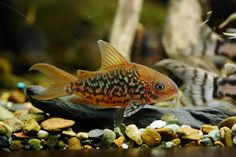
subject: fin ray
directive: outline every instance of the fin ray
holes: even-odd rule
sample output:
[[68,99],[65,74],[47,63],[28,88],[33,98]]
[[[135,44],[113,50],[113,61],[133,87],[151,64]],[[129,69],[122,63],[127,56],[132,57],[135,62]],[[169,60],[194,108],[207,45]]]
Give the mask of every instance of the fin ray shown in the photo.
[[69,84],[69,83],[77,81],[78,79],[74,76],[66,72],[51,65],[44,63],[39,63],[34,65],[28,70],[37,70],[44,74],[48,79],[51,83],[47,88],[47,89],[39,93],[38,95],[32,96],[32,98],[40,100],[48,100],[63,96],[70,94],[66,91],[66,89]]
[[111,44],[101,40],[99,40],[98,43],[99,49],[100,47],[102,61],[101,66],[101,70],[110,68],[116,66],[124,64],[129,64],[129,62],[125,59],[126,58],[122,56]]

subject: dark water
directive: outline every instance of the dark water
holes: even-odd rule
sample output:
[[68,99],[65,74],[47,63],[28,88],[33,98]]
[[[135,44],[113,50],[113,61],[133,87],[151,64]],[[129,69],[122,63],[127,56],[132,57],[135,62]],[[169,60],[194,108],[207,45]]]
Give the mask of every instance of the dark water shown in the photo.
[[140,149],[118,150],[90,150],[84,151],[86,150],[80,151],[38,151],[40,152],[34,151],[29,151],[13,152],[9,153],[5,152],[1,152],[0,155],[2,157],[33,157],[31,156],[38,157],[90,157],[94,157],[92,156],[101,157],[153,157],[204,157],[230,157],[236,156],[236,148],[230,148],[232,149],[226,148],[183,148],[179,149]]

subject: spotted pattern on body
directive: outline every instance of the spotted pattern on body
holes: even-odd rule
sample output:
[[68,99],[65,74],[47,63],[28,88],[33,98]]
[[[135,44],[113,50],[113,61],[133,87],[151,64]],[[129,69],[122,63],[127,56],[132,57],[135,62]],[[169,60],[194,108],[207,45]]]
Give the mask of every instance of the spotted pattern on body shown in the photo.
[[140,75],[134,65],[133,67],[132,67],[128,69],[120,68],[116,68],[110,71],[105,72],[101,72],[101,73],[90,77],[84,80],[76,82],[76,86],[74,85],[71,86],[72,91],[78,95],[83,98],[86,98],[86,100],[94,102],[98,105],[104,106],[127,106],[131,100],[135,100],[143,102],[147,101],[146,100],[145,89],[144,85],[144,81],[140,80],[139,77]]

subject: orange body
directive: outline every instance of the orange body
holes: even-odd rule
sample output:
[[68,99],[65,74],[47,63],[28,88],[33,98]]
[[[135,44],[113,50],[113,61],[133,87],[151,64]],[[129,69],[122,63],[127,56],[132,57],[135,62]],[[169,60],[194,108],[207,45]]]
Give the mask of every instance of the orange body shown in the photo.
[[[97,72],[84,79],[82,79],[71,84],[69,91],[74,94],[78,95],[77,99],[73,99],[79,103],[91,104],[97,106],[108,107],[121,107],[125,108],[132,101],[138,102],[142,104],[149,104],[166,100],[170,99],[175,97],[178,90],[176,86],[173,81],[168,78],[164,75],[151,69],[144,66],[138,64],[130,63],[129,65],[121,66],[116,67],[101,71]],[[162,89],[158,89],[157,86],[166,86]]]
[[49,86],[45,91],[34,97],[35,99],[44,100],[48,100],[68,95],[74,95],[72,101],[82,104],[106,107],[117,107],[126,108],[125,116],[129,116],[141,109],[144,105],[171,99],[175,97],[178,93],[178,89],[175,83],[168,77],[152,69],[139,64],[136,64],[128,61],[110,44],[100,40],[98,43],[101,52],[102,60],[101,68],[97,71],[90,71],[78,70],[78,76],[76,77],[68,73],[49,64],[41,63],[33,65],[30,70],[38,70],[45,74],[52,83]]

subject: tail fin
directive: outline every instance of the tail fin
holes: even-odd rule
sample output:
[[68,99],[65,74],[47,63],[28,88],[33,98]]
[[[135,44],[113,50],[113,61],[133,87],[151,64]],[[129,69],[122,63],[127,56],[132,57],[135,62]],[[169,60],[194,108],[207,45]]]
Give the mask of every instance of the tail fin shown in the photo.
[[37,70],[44,74],[48,79],[51,83],[47,88],[46,90],[41,92],[39,95],[33,96],[32,97],[32,98],[40,100],[48,100],[63,96],[70,94],[66,91],[66,88],[70,82],[74,82],[78,80],[76,77],[66,72],[51,65],[43,63],[39,63],[34,65],[29,69],[29,71],[33,70]]

